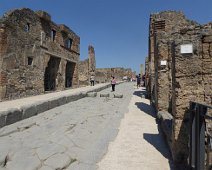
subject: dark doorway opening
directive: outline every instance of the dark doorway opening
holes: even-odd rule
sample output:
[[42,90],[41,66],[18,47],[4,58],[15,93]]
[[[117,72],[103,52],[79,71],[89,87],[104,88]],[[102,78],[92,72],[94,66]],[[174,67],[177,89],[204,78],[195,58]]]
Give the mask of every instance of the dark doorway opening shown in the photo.
[[67,61],[66,67],[65,80],[65,87],[67,88],[72,87],[73,83],[73,76],[75,68],[75,65],[77,64]]
[[48,64],[45,70],[44,81],[44,87],[45,91],[54,91],[56,88],[56,80],[59,67],[60,61],[62,59],[54,57],[51,56],[49,60]]

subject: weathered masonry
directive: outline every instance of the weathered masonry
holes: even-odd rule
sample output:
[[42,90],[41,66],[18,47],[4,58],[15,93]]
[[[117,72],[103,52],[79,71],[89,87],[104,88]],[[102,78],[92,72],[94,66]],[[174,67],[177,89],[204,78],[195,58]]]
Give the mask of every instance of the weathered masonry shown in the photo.
[[110,82],[111,80],[111,76],[114,76],[118,81],[122,80],[124,76],[127,76],[129,78],[134,78],[136,77],[136,73],[129,68],[116,67],[117,68],[97,68],[96,71],[96,81],[97,83],[101,83]]
[[201,25],[193,21],[187,20],[182,12],[168,11],[158,13],[150,15],[149,36],[149,55],[146,61],[146,68],[147,78],[146,80],[148,95],[151,100],[151,102],[155,107],[164,124],[163,125],[172,154],[174,161],[186,166],[189,154],[188,142],[189,144],[189,102],[192,101],[211,105],[212,99],[212,23]]
[[79,85],[82,86],[89,85],[90,83],[90,79],[91,75],[95,77],[96,67],[95,51],[93,46],[89,45],[88,50],[88,59],[79,62]]
[[28,96],[41,94],[47,91],[63,90],[67,88],[78,86],[78,68],[80,44],[80,38],[74,32],[64,25],[58,25],[51,21],[51,16],[47,13],[43,11],[37,11],[35,12],[29,9],[24,8],[15,10],[5,13],[3,17],[0,20],[0,100],[13,99]]

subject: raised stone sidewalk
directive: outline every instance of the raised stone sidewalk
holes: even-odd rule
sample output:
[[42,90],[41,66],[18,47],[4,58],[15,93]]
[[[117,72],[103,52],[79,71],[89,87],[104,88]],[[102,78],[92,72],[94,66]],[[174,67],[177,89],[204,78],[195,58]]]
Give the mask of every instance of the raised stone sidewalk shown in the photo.
[[2,127],[16,122],[33,116],[43,112],[59,106],[70,102],[75,101],[84,97],[90,92],[97,92],[109,87],[111,85],[108,83],[104,83],[102,84],[98,84],[94,86],[89,86],[73,89],[66,90],[64,91],[56,92],[40,95],[25,98],[14,100],[2,102],[0,102],[0,128]]
[[172,170],[173,166],[168,148],[166,144],[163,136],[157,124],[156,119],[156,115],[148,99],[142,98],[145,93],[145,89],[140,88],[135,90],[133,97],[132,97],[128,107],[128,111],[122,120],[120,125],[118,134],[115,140],[109,144],[108,151],[105,155],[103,159],[98,163],[98,170]]

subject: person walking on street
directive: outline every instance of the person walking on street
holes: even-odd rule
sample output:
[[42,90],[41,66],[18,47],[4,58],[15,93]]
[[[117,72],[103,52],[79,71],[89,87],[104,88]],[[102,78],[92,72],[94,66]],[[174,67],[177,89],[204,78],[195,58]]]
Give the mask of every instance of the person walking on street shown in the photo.
[[113,76],[111,81],[112,91],[115,91],[115,87],[116,83],[115,77]]
[[95,86],[94,85],[95,78],[94,75],[91,75],[90,80],[91,86]]

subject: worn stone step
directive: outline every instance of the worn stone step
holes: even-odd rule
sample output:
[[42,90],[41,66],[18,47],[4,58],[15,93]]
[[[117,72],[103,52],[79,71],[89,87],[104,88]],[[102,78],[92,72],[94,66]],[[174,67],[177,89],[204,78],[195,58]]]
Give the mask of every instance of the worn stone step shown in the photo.
[[100,97],[110,97],[110,94],[108,93],[102,93],[101,92]]
[[114,98],[123,98],[123,94],[114,94]]

